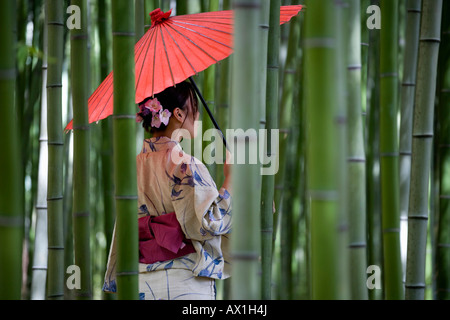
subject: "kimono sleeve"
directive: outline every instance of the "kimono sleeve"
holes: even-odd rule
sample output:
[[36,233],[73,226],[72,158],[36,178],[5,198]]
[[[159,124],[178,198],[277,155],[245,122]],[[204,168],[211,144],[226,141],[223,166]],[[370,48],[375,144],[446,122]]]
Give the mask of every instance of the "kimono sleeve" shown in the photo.
[[178,185],[176,182],[172,187],[172,202],[179,222],[187,238],[200,241],[210,239],[215,236],[226,234],[231,231],[231,197],[227,190],[222,187],[219,192],[213,180],[204,164],[192,157],[191,162],[182,164],[174,171],[174,176],[180,177]]

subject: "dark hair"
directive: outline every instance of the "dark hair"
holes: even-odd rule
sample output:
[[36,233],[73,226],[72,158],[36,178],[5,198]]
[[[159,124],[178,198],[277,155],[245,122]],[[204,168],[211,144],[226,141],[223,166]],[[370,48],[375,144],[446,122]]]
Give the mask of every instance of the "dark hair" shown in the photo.
[[[175,86],[167,88],[163,91],[153,96],[158,99],[163,109],[167,109],[173,114],[174,109],[179,108],[187,111],[187,116],[191,113],[194,120],[196,114],[198,110],[198,100],[194,89],[191,83],[185,81],[180,83]],[[167,126],[162,123],[160,127],[156,128],[151,126],[152,117],[151,113],[144,116],[141,112],[137,113],[143,118],[142,125],[145,130],[152,133],[165,130]],[[190,98],[191,106],[190,110],[186,110],[186,103]],[[139,103],[139,106],[143,104],[153,97],[149,97]]]

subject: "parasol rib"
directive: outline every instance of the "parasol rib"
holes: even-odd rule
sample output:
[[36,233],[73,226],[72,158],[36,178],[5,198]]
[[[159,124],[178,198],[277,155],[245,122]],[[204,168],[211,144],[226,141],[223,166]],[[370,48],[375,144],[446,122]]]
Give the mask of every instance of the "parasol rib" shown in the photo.
[[176,45],[178,49],[181,53],[185,59],[186,61],[192,69],[195,74],[197,74],[197,72],[195,68],[194,68],[192,64],[187,57],[184,52],[180,47],[178,43],[174,38],[170,32],[169,33],[166,26],[163,26],[166,28],[167,32],[172,39]]
[[[154,29],[148,33],[150,37],[150,42],[149,40],[150,44],[153,39],[156,32],[156,29]],[[136,83],[136,90],[140,82],[141,76],[143,72],[143,68],[141,68],[139,74],[138,79]],[[146,51],[145,56],[144,54],[144,59],[143,64],[145,64],[146,59],[148,55],[148,52],[150,48],[150,45],[148,45]],[[153,69],[154,67],[155,63],[153,60]],[[156,39],[155,41],[155,49],[156,47]],[[153,70],[153,75],[154,73],[154,68]],[[140,51],[143,52],[143,51],[144,50]],[[155,56],[155,53],[154,54]],[[152,91],[153,93],[153,90]]]
[[[185,24],[183,25],[188,25],[214,31],[226,34],[232,36],[232,33],[224,30],[213,28],[209,26],[199,24],[189,23],[184,21],[174,20],[173,19],[172,23],[178,25],[179,27],[178,23]],[[230,24],[223,23],[220,25],[228,26],[232,27],[231,26]],[[218,24],[217,22],[216,24]]]
[[[232,49],[232,47],[217,40],[207,36],[195,30],[179,25],[176,25],[179,27],[185,29],[189,31],[197,34],[205,38],[228,48],[231,49]],[[206,53],[203,49],[202,50]],[[179,32],[178,30],[177,32]],[[189,40],[191,40],[190,38]]]
[[181,33],[176,29],[171,26],[170,26],[173,30],[183,37],[189,42],[196,46],[199,49],[205,54],[217,63],[219,61],[213,57],[201,47],[196,43],[183,34]]
[[167,61],[170,73],[173,85],[174,86],[176,85],[173,74],[172,69],[172,68],[168,54],[164,38],[163,34],[163,30],[164,29],[160,28],[161,37],[163,44],[164,49]]
[[154,84],[155,72],[156,54],[156,46],[157,42],[158,34],[155,30],[154,52],[153,53],[153,62],[152,79],[152,96],[154,96]]

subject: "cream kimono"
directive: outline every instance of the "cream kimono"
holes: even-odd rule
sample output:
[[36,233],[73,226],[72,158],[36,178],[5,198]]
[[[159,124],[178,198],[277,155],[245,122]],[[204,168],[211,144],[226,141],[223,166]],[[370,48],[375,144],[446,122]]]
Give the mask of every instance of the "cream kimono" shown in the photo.
[[[218,190],[206,167],[197,159],[183,152],[179,144],[166,137],[158,137],[144,140],[144,144],[141,152],[137,157],[138,211],[138,218],[147,215],[157,216],[167,213],[174,212],[185,236],[192,241],[195,252],[175,259],[148,264],[139,263],[140,281],[144,273],[161,270],[176,269],[182,269],[191,271],[193,276],[205,277],[213,279],[224,279],[230,276],[230,268],[228,256],[228,235],[231,230],[231,197],[227,190],[223,189]],[[115,235],[113,239],[108,261],[103,290],[109,292],[116,292],[115,270],[116,260]]]

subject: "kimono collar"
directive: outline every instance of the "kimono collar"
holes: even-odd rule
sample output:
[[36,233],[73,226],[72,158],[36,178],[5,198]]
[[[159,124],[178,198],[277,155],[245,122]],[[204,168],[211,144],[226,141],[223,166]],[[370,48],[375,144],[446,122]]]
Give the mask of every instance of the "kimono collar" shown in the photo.
[[164,136],[160,136],[158,137],[153,137],[149,139],[145,139],[143,143],[142,153],[145,153],[162,151],[176,147],[180,148],[182,151],[181,147],[177,141],[172,140],[168,137]]

